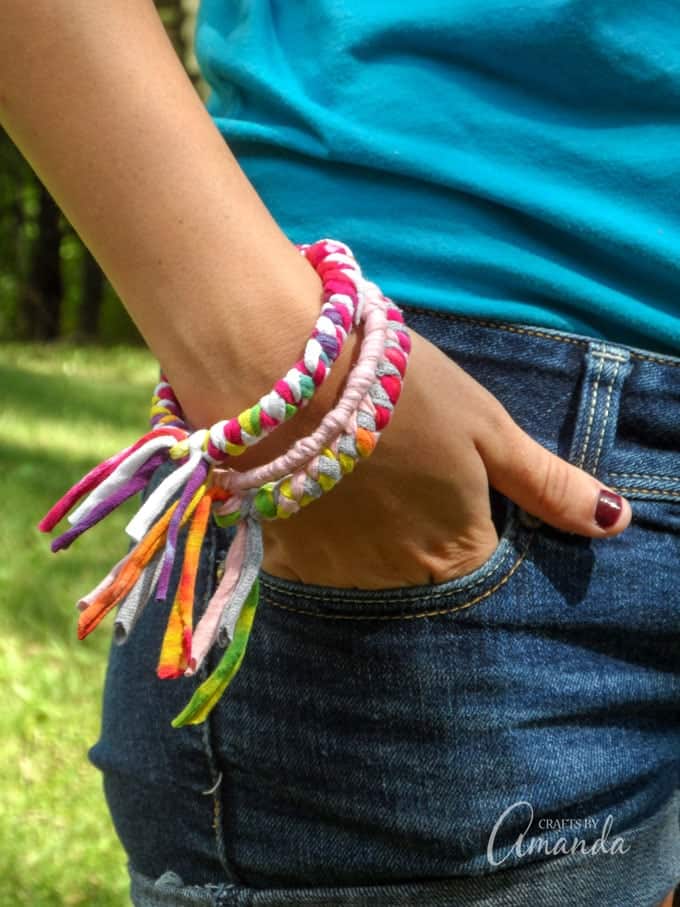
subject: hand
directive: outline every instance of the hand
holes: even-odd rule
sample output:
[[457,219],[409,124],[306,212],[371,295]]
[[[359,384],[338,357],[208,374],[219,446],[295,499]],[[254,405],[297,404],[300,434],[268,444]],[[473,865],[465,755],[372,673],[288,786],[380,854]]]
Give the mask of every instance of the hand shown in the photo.
[[[469,573],[486,561],[499,543],[490,508],[489,485],[553,527],[591,537],[609,537],[624,531],[632,516],[630,505],[624,498],[618,521],[606,531],[595,522],[595,511],[602,482],[550,452],[521,430],[498,400],[434,345],[411,329],[413,347],[400,401],[373,454],[321,498],[286,520],[263,521],[265,554],[262,568],[272,575],[301,582],[340,587],[374,589],[442,582]],[[450,401],[449,418],[441,422],[441,398]]]

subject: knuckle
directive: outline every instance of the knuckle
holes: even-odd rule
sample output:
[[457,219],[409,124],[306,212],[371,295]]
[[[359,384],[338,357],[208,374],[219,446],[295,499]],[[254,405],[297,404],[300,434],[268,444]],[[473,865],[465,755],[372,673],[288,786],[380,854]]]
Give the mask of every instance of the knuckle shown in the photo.
[[488,532],[481,534],[477,532],[471,532],[458,535],[451,541],[421,554],[421,564],[428,571],[430,582],[439,583],[465,576],[482,567],[490,558],[498,546],[498,539],[490,536]]
[[542,507],[549,508],[552,512],[565,513],[569,510],[571,494],[571,484],[569,471],[564,463],[557,457],[551,454],[544,458],[543,472],[537,491],[538,504]]
[[501,470],[503,461],[511,463],[514,471],[521,472],[528,465],[527,448],[528,436],[501,402],[487,389],[480,386],[481,396],[474,399],[468,408],[470,435],[473,439],[487,466],[493,464]]
[[480,413],[484,429],[489,436],[494,438],[505,437],[509,436],[513,430],[519,428],[512,418],[510,414],[500,402],[487,391],[486,401],[481,407]]

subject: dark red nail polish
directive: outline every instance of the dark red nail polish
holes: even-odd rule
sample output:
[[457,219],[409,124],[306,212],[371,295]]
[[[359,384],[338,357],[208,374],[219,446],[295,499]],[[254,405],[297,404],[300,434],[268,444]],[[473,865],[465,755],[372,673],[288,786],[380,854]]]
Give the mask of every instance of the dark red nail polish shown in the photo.
[[622,513],[623,507],[623,500],[621,496],[608,490],[602,489],[600,492],[595,514],[595,519],[598,525],[604,529],[608,529],[616,523]]

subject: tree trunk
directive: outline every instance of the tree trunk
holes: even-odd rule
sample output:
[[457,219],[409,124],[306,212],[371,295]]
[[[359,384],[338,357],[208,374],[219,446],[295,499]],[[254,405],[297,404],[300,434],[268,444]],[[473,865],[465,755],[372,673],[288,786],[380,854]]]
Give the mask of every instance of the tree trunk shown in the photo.
[[60,260],[60,211],[48,191],[39,183],[39,209],[38,224],[39,232],[31,251],[31,258],[27,281],[24,291],[22,305],[22,320],[25,325],[27,335],[33,340],[53,340],[59,336],[63,289]]
[[99,318],[101,310],[105,280],[102,270],[88,249],[84,245],[83,250],[82,275],[82,291],[79,312],[79,333],[84,339],[93,340],[98,337]]

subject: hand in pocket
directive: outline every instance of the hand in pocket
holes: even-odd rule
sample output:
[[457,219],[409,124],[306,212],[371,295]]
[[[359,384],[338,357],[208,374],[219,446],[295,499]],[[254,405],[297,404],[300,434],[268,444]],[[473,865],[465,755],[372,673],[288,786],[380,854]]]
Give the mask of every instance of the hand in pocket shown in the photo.
[[374,589],[436,583],[467,574],[486,561],[499,543],[490,512],[489,485],[553,527],[591,537],[611,537],[626,528],[632,516],[629,502],[617,497],[599,508],[599,513],[618,518],[605,529],[595,521],[600,491],[607,488],[594,477],[550,452],[520,429],[499,401],[432,343],[411,329],[413,348],[402,394],[373,454],[327,494],[287,520],[264,521],[264,570],[273,575],[301,582],[340,587]]

